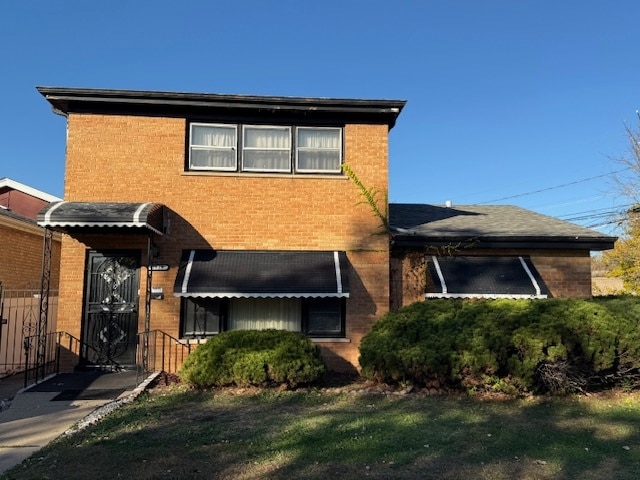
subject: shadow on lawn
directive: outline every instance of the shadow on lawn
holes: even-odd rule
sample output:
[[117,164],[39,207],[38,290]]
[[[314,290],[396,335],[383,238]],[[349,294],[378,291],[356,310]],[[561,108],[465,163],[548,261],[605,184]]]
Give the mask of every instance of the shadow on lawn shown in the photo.
[[146,396],[137,403],[116,413],[91,430],[57,443],[44,451],[10,478],[30,478],[46,471],[65,478],[164,478],[271,479],[382,478],[412,479],[421,478],[563,479],[636,478],[640,457],[639,403],[637,397],[621,400],[562,399],[497,402],[445,397],[327,394],[319,391],[297,392],[262,391],[251,395],[188,391]]

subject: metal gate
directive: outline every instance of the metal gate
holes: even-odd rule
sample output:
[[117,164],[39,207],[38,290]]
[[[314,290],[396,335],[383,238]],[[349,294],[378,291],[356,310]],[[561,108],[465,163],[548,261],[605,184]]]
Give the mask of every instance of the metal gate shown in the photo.
[[[0,285],[0,377],[30,370],[36,366],[35,356],[37,352],[37,329],[40,316],[40,290],[4,290]],[[49,294],[49,307],[46,337],[48,346],[44,360],[45,364],[55,362],[56,341],[55,336],[58,299],[57,291],[51,290]]]
[[115,253],[91,252],[89,255],[85,301],[85,311],[83,325],[83,361],[88,366],[109,366],[114,367],[134,366],[136,362],[136,338],[138,322],[139,284],[139,253]]

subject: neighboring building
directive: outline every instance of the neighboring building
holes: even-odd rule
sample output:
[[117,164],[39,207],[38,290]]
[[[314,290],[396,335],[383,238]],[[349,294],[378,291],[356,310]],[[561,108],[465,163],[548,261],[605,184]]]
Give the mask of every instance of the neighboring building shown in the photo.
[[[427,205],[390,205],[391,235],[380,234],[380,221],[363,202],[360,189],[343,173],[342,165],[347,163],[366,187],[384,191],[388,188],[388,134],[404,105],[405,101],[275,97],[41,87],[37,88],[57,112],[67,116],[67,143],[65,200],[40,212],[39,224],[63,233],[58,329],[81,341],[68,348],[73,357],[64,366],[110,362],[125,366],[136,363],[136,332],[159,330],[173,339],[165,345],[194,343],[228,329],[271,328],[302,331],[319,345],[330,368],[341,371],[357,370],[360,341],[378,318],[392,308],[435,296],[477,296],[484,285],[455,292],[449,287],[469,272],[492,272],[519,288],[491,294],[536,298],[545,295],[587,297],[590,283],[589,251],[611,248],[615,239],[515,207],[462,207],[446,209]],[[450,262],[451,254],[466,262],[462,269]],[[523,279],[533,285],[533,290],[521,290]]]
[[[0,237],[2,244],[0,251],[0,283],[5,290],[32,290],[39,289],[41,284],[43,237],[44,229],[36,224],[36,215],[43,208],[52,202],[57,202],[62,199],[7,178],[1,178],[0,183]],[[60,235],[56,235],[53,243],[52,288],[57,288],[59,271]]]
[[[68,131],[64,203],[56,204],[40,215],[40,224],[67,233],[63,239],[58,328],[80,339],[87,349],[76,360],[91,363],[105,356],[126,366],[135,362],[136,332],[146,329],[160,330],[183,342],[195,341],[226,329],[265,327],[301,330],[319,344],[331,369],[352,371],[357,365],[360,339],[389,307],[389,241],[386,235],[377,235],[379,222],[360,201],[360,192],[342,171],[341,165],[346,162],[366,185],[386,190],[388,183],[388,135],[405,101],[273,97],[40,87],[40,91],[57,111],[67,116]],[[159,299],[145,303],[151,295]],[[156,270],[147,274],[150,263]]]
[[14,213],[30,219],[35,220],[39,211],[48,204],[55,202],[61,201],[61,199],[53,195],[41,191],[21,183],[5,177],[0,179],[0,208],[10,211]]
[[612,249],[616,238],[560,220],[513,206],[489,206],[471,205],[449,206],[406,204],[392,204],[389,209],[393,248],[391,268],[391,309],[429,298],[532,298],[555,297],[591,298],[591,252]]
[[[0,183],[0,372],[0,377],[24,369],[25,353],[23,348],[26,336],[35,334],[39,319],[40,294],[42,285],[44,235],[46,230],[36,224],[37,212],[52,202],[59,202],[61,199],[7,178],[1,178]],[[48,277],[49,281],[49,312],[47,326],[48,333],[56,330],[56,303],[59,274],[61,239],[61,235],[55,232],[47,243],[50,249]]]

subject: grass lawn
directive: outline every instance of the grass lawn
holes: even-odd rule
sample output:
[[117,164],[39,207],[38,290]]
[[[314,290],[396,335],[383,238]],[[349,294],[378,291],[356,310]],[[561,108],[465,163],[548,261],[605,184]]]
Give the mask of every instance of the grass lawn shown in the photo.
[[69,437],[60,439],[4,475],[1,479],[301,479],[548,479],[640,479],[640,394],[610,394],[605,396],[495,400],[440,396],[361,394],[345,389],[290,391],[223,391],[197,392],[178,387],[151,390],[137,401],[111,414],[97,425]]

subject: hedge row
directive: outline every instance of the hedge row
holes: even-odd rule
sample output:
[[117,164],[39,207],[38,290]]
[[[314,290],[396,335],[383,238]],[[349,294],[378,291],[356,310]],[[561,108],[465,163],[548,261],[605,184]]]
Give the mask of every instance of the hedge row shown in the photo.
[[363,377],[391,383],[425,384],[435,379],[467,388],[478,384],[508,391],[547,391],[564,392],[590,389],[612,384],[638,385],[640,362],[640,300],[635,297],[617,297],[594,300],[457,300],[445,299],[420,302],[388,314],[379,320],[363,339],[360,348],[360,361]]

